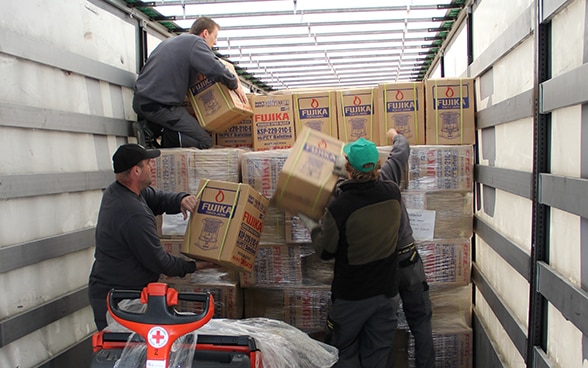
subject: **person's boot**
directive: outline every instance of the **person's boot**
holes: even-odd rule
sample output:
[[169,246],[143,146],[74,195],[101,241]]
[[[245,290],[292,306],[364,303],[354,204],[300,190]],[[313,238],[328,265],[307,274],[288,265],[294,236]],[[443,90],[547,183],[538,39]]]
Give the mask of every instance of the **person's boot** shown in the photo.
[[140,120],[132,124],[135,137],[137,138],[137,143],[147,148],[161,148],[156,139],[158,137],[154,133],[149,127],[145,120]]
[[132,123],[133,132],[138,144],[143,146],[147,148],[147,142],[144,127],[145,129],[146,125],[144,121],[137,121]]

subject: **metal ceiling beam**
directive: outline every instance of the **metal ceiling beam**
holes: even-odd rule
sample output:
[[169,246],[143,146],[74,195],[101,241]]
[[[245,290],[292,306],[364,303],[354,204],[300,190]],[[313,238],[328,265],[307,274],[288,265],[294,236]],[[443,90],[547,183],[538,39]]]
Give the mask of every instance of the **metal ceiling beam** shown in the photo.
[[[431,41],[431,37],[415,37],[411,38],[392,38],[384,40],[372,39],[374,38],[342,41],[321,41],[315,42],[311,40],[307,42],[291,43],[268,44],[239,45],[236,47],[242,48],[246,47],[259,49],[264,48],[278,48],[305,47],[328,47],[338,45],[346,45],[367,44],[398,43],[403,42],[408,43],[415,42],[419,42],[423,43]],[[219,51],[232,49],[234,46],[225,45],[217,46]],[[442,39],[440,36],[436,39]]]
[[[289,80],[300,81],[343,78],[350,77],[357,77],[359,74],[363,77],[369,77],[371,78],[391,75],[395,75],[399,72],[397,68],[391,68],[391,70],[385,72],[379,71],[367,71],[364,69],[357,69],[352,71],[346,72],[331,72],[327,74],[316,75],[305,73],[293,74],[289,75],[279,74],[272,74],[276,77],[283,81]],[[267,77],[272,75],[269,73],[259,73],[260,76],[265,74]],[[404,69],[405,72],[414,73],[413,71]]]
[[[294,51],[290,50],[290,51],[263,52],[248,52],[242,56],[244,57],[255,56],[255,57],[262,56],[289,55],[299,55],[318,54],[322,54],[324,57],[325,50],[312,50]],[[425,47],[421,46],[416,46],[394,47],[389,47],[375,47],[355,48],[352,50],[356,52],[361,51],[369,52],[380,51],[410,50],[414,50],[416,49],[421,50]],[[349,52],[349,49],[326,50],[330,54],[332,53]],[[229,57],[233,58],[236,56],[231,56]]]
[[[333,55],[329,55],[329,60],[338,64],[342,64],[357,63],[359,59],[363,63],[379,62],[385,60],[399,60],[400,58],[408,60],[416,60],[416,57],[432,54],[435,52],[418,52],[407,50],[404,53],[398,52],[388,54],[366,55],[341,56]],[[249,65],[255,65],[263,63],[266,65],[270,65],[273,67],[278,67],[285,66],[279,63],[286,63],[286,66],[293,65],[293,62],[317,62],[322,64],[326,61],[324,54],[318,57],[306,57],[282,59],[253,60],[246,56],[240,56],[232,55],[226,56],[235,64],[240,66]]]
[[403,23],[407,22],[410,23],[442,23],[446,21],[452,21],[456,19],[453,17],[427,17],[423,18],[419,18],[397,19],[391,18],[367,20],[334,21],[332,22],[310,22],[304,23],[300,22],[294,23],[264,24],[243,25],[235,26],[222,26],[221,29],[223,32],[232,31],[237,31],[257,29],[264,29],[303,28],[308,30],[308,27],[335,26],[348,26],[355,25],[378,24]]
[[[273,69],[266,69],[262,68],[256,69],[249,69],[255,71],[255,74],[269,74],[271,73],[275,75],[286,76],[293,76],[302,74],[311,75],[323,73],[331,73],[332,69],[330,67],[323,65],[317,65],[316,67],[298,68],[287,69],[280,71],[276,71]],[[371,70],[380,72],[385,71],[384,69],[390,70],[390,69],[413,70],[412,66],[402,66],[398,63],[394,64],[381,63],[376,65],[366,65],[354,66],[347,68],[342,68],[338,66],[334,66],[337,73],[347,74],[351,72],[355,72],[361,70],[365,71],[367,67]]]
[[[277,71],[292,71],[306,69],[311,67],[316,68],[320,67],[325,68],[329,67],[329,64],[324,63],[324,60],[316,63],[298,64],[289,64],[285,65],[277,64],[242,64],[237,64],[240,66],[249,70],[258,70],[269,69]],[[370,66],[376,66],[382,64],[386,64],[393,63],[398,64],[399,58],[387,58],[379,60],[373,60],[349,59],[330,63],[333,65],[342,68],[359,64]],[[414,66],[414,64],[421,65],[417,62],[419,58],[408,58],[402,61],[404,65],[408,62],[414,62],[409,66]]]
[[[219,36],[218,42],[231,42],[236,41],[257,40],[272,39],[270,40],[285,38],[305,37],[309,37],[308,31],[304,33],[296,34],[261,35],[247,36],[233,36],[229,37]],[[359,32],[355,31],[333,32],[321,32],[319,35],[323,37],[357,36]],[[362,36],[371,35],[378,35],[383,33],[388,34],[401,34],[406,31],[403,29],[397,29],[393,30],[386,30],[384,33],[382,30],[364,31],[360,32]],[[429,33],[438,32],[440,29],[432,28],[418,28],[416,29],[407,29],[406,33],[410,34],[419,33]],[[222,33],[222,27],[221,29],[221,35]]]
[[[219,13],[217,14],[212,13],[202,14],[214,19],[224,18],[247,17],[272,16],[312,15],[321,15],[335,13],[361,13],[384,12],[390,12],[425,11],[440,11],[444,12],[448,10],[462,8],[458,5],[454,4],[431,4],[427,5],[396,6],[380,7],[339,8],[300,10],[276,10],[264,12]],[[170,6],[201,5],[204,3],[187,0],[185,1],[167,1],[156,4],[157,7]],[[193,15],[189,17],[197,17],[200,15]]]

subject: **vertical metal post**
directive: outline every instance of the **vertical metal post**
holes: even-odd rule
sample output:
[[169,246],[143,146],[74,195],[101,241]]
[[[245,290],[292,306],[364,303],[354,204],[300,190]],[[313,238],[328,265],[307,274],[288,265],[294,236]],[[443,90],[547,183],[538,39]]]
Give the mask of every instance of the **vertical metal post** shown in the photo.
[[145,22],[139,19],[137,29],[137,74],[141,70],[144,65],[146,61],[148,56],[147,37],[147,32],[145,28]]
[[[588,290],[588,219],[584,218],[581,218],[580,239],[580,252],[581,286],[584,290]],[[582,104],[580,141],[581,153],[581,178],[588,179],[588,104]],[[583,62],[588,63],[588,7],[585,7],[584,22],[583,47]],[[583,334],[582,341],[582,360],[588,359],[588,336]]]
[[547,328],[547,303],[545,299],[537,290],[537,262],[542,261],[549,262],[549,207],[540,203],[540,174],[550,172],[550,148],[551,114],[542,114],[539,109],[540,97],[540,85],[551,77],[550,37],[551,33],[551,23],[542,23],[541,16],[541,0],[535,0],[535,11],[536,9],[534,38],[535,42],[535,52],[534,113],[533,131],[534,135],[533,160],[533,209],[532,228],[531,271],[529,306],[528,344],[526,363],[528,367],[534,367],[532,356],[536,345],[546,352]]

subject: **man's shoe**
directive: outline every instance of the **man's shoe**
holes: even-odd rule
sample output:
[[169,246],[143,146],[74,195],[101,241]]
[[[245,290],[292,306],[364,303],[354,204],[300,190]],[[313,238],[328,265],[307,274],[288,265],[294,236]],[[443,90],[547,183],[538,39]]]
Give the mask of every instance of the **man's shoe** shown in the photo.
[[132,123],[133,132],[137,140],[137,143],[147,148],[147,144],[144,129],[145,125],[144,121],[138,121]]

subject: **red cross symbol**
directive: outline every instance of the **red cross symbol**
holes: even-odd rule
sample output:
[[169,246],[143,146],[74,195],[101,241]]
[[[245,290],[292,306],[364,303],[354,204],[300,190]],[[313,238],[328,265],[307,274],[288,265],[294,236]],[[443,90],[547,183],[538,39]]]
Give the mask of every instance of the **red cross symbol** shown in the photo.
[[149,339],[149,344],[154,347],[156,348],[160,348],[166,345],[169,339],[169,336],[166,330],[159,326],[158,326],[151,328],[148,333]]
[[152,335],[151,338],[156,340],[156,344],[159,344],[160,340],[165,338],[166,337],[162,335],[160,330],[157,330],[156,334]]

